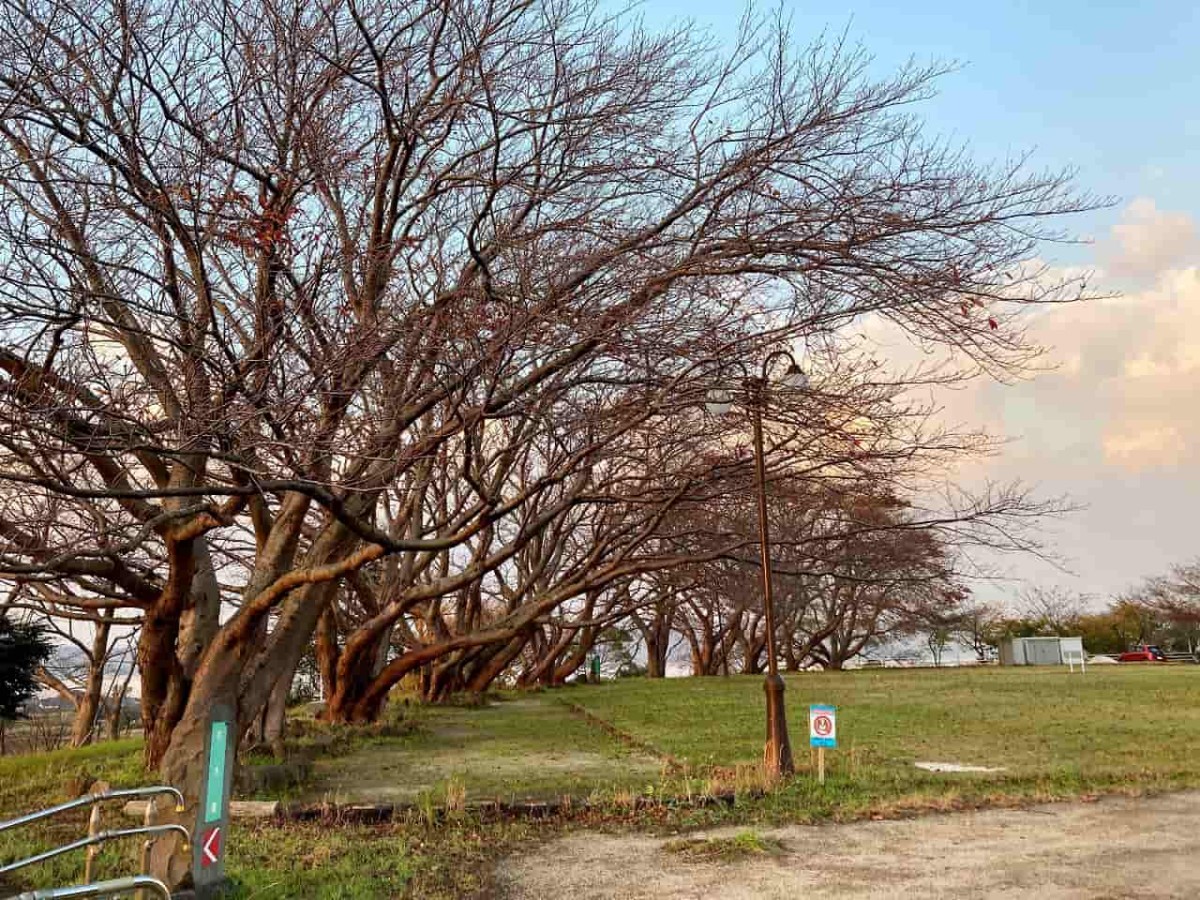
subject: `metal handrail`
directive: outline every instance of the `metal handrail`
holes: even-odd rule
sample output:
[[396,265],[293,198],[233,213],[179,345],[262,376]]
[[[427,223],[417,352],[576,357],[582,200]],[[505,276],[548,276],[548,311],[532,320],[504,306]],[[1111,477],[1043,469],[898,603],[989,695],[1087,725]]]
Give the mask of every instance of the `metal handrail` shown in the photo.
[[123,799],[168,794],[173,795],[176,801],[176,812],[182,812],[184,808],[184,800],[179,790],[169,786],[153,786],[149,787],[112,790],[96,794],[88,794],[76,799],[23,816],[0,823],[0,833],[10,829],[45,819],[76,808],[92,806],[97,803],[115,799]]
[[[169,786],[151,786],[138,788],[112,790],[91,794],[26,815],[0,823],[0,833],[49,818],[65,812],[83,807],[96,807],[99,803],[111,800],[168,795],[174,796],[177,813],[184,810],[183,797],[177,789]],[[18,895],[18,900],[49,900],[59,898],[105,897],[140,888],[148,889],[169,900],[171,891],[161,880],[142,874],[97,883],[36,890]],[[167,824],[99,832],[84,838],[0,867],[0,875],[68,853],[124,837],[136,835],[176,833],[181,834],[186,847],[191,838],[189,832],[183,825]]]
[[62,900],[62,898],[91,898],[108,897],[136,889],[149,889],[157,892],[163,900],[170,900],[171,894],[168,886],[159,879],[144,875],[136,875],[92,884],[67,887],[35,890],[18,895],[14,900]]
[[164,834],[172,831],[181,834],[186,845],[190,840],[190,834],[186,828],[177,824],[163,824],[101,832],[9,864],[0,868],[0,875],[71,852],[114,839],[143,834]]

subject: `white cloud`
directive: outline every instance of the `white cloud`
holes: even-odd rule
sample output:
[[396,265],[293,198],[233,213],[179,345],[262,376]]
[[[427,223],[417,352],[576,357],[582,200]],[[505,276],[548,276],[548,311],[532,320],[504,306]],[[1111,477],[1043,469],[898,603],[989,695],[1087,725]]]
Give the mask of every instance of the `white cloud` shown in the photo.
[[1100,452],[1096,455],[1110,465],[1134,472],[1200,460],[1200,416],[1196,416],[1196,398],[1200,396],[1200,267],[1162,271],[1152,287],[1113,299],[1060,308],[1039,319],[1033,335],[1054,348],[1053,355],[1066,365],[1015,391],[1030,391],[1034,401],[1032,415],[1074,421],[1077,431]]
[[1168,269],[1200,262],[1200,234],[1192,217],[1186,213],[1160,210],[1152,199],[1142,197],[1133,200],[1123,212],[1120,220],[1113,226],[1111,238],[1102,245],[1101,262],[1106,271],[1119,278],[1139,279],[1152,278]]
[[[1019,439],[1002,456],[987,462],[984,468],[1050,484],[1061,478],[1082,474],[1133,473],[1192,466],[1200,477],[1200,233],[1195,220],[1183,213],[1160,213],[1149,199],[1133,202],[1114,229],[1107,256],[1097,289],[1103,291],[1116,288],[1115,273],[1139,274],[1140,282],[1119,295],[1093,301],[1040,308],[1027,319],[1029,338],[1049,349],[1043,362],[1054,368],[1016,385],[996,385],[982,380],[944,398],[949,417]],[[1176,265],[1189,245],[1198,252],[1192,265]]]
[[[1131,203],[1108,238],[1099,243],[1091,287],[1100,292],[1124,290],[1105,299],[1031,309],[1026,319],[1029,339],[1049,348],[1042,362],[1052,368],[1025,381],[1005,386],[980,377],[961,389],[935,392],[946,424],[981,427],[1012,440],[1000,453],[961,467],[954,477],[968,486],[1018,479],[1035,486],[1042,496],[1068,495],[1082,510],[1046,527],[1049,547],[1061,553],[1074,574],[1065,574],[1029,559],[996,559],[998,567],[1030,582],[1054,584],[1107,597],[1198,553],[1193,522],[1200,500],[1200,224],[1194,216],[1160,211],[1149,199]],[[877,322],[864,334],[896,368],[916,363],[921,352]]]
[[1148,425],[1104,436],[1103,446],[1105,458],[1113,463],[1135,471],[1151,468],[1177,465],[1184,459],[1187,452],[1187,442],[1177,427]]

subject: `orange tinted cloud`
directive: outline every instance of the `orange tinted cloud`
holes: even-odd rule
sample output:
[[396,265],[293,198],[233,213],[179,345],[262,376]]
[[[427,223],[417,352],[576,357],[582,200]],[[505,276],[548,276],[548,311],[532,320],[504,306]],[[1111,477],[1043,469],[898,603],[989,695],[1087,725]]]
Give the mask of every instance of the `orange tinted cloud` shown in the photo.
[[1111,237],[1102,247],[1101,261],[1106,271],[1115,277],[1137,279],[1152,278],[1169,269],[1194,263],[1200,255],[1200,234],[1193,219],[1187,213],[1160,210],[1151,198],[1137,198],[1126,207],[1119,222],[1113,226]]

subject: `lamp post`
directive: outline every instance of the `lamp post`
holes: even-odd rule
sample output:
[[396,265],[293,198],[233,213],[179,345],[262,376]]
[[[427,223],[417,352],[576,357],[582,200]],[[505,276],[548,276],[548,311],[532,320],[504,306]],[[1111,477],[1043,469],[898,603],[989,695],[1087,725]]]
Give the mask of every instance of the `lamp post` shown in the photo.
[[[757,377],[752,376],[743,364],[737,363],[743,374],[744,403],[751,415],[754,445],[754,458],[768,671],[764,684],[767,709],[767,737],[764,752],[764,766],[773,775],[790,775],[795,771],[786,721],[785,698],[785,683],[778,670],[769,527],[767,509],[765,462],[762,419],[764,407],[768,401],[771,369],[776,361],[785,359],[790,362],[781,382],[792,389],[802,389],[807,386],[807,378],[790,352],[780,349],[767,356]],[[718,415],[728,412],[732,404],[727,393],[723,397],[706,404],[709,410]]]

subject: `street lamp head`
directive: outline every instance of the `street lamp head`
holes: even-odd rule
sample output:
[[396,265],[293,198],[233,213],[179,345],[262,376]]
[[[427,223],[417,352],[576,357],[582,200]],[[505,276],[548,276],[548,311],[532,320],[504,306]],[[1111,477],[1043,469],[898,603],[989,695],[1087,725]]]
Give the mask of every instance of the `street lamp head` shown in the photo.
[[722,416],[728,414],[732,407],[732,397],[731,392],[727,389],[713,389],[709,391],[705,406],[706,411],[711,415],[716,416]]
[[789,367],[782,380],[783,384],[788,387],[793,389],[800,390],[807,388],[809,381],[808,377],[799,366],[799,365],[793,362]]

